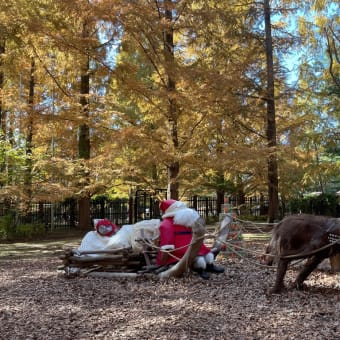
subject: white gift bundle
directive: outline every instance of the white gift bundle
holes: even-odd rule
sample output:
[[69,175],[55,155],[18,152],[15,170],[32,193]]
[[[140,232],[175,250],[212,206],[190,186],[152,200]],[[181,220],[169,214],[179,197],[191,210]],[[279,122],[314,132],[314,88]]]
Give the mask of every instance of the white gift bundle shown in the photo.
[[[154,219],[150,220],[145,220],[132,225],[123,225],[113,236],[102,236],[96,231],[91,231],[86,234],[81,243],[77,251],[81,253],[85,252],[102,251],[123,248],[132,248],[132,250],[138,252],[142,251],[142,244],[138,241],[144,238],[153,240],[158,238],[160,221],[159,219]],[[96,256],[96,254],[88,254],[92,256]]]

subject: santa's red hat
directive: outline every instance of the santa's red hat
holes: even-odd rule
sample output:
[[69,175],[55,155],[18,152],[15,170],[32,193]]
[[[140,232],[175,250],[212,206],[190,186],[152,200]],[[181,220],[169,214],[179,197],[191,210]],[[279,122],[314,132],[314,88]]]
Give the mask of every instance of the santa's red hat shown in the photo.
[[107,219],[98,219],[100,220],[95,220],[94,223],[95,228],[98,233],[103,236],[111,236],[116,233],[118,229],[117,225],[116,225],[109,220]]
[[167,199],[169,200],[163,200],[160,204],[160,209],[164,214],[168,208],[173,204],[177,202],[178,201],[171,199]]

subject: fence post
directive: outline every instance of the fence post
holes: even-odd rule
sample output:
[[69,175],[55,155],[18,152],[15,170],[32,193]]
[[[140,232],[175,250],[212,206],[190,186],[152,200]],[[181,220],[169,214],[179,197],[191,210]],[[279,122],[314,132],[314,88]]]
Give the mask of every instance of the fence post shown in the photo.
[[134,222],[134,198],[131,196],[129,196],[128,207],[128,218],[129,224],[133,224]]
[[161,214],[159,206],[160,203],[158,199],[157,198],[153,198],[152,203],[151,216],[149,217],[154,218],[158,218],[162,215]]
[[195,195],[194,194],[192,202],[193,208],[194,210],[198,211],[198,197],[199,196]]
[[101,199],[103,200],[100,200],[100,214],[101,218],[103,218],[104,220],[105,216],[105,203],[106,203],[105,199]]
[[207,218],[209,214],[208,215],[209,209],[209,200],[207,196],[205,199],[205,218]]
[[265,201],[264,196],[261,192],[260,197],[260,216],[262,216],[268,214],[268,209],[266,209],[265,205]]
[[71,227],[75,227],[77,224],[77,220],[76,215],[77,217],[76,205],[76,201],[75,199],[71,199],[69,202],[70,208],[69,206],[70,216],[70,225]]
[[44,220],[44,202],[39,201],[38,206],[38,215],[39,223],[43,222]]

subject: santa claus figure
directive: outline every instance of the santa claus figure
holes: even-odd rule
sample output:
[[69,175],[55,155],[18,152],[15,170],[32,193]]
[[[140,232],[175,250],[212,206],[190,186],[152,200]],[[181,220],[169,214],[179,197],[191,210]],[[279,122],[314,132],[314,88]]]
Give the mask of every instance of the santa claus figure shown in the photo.
[[[170,265],[179,261],[183,256],[187,250],[192,238],[192,227],[195,221],[201,216],[193,209],[188,208],[185,203],[171,199],[165,200],[160,203],[160,209],[163,213],[162,217],[162,221],[159,228],[159,242],[160,250],[158,254],[157,261],[158,265]],[[204,279],[209,279],[209,272],[216,273],[220,273],[225,272],[223,268],[217,267],[214,263],[214,256],[208,247],[203,244],[200,249],[197,257],[195,258],[192,269],[198,273]]]

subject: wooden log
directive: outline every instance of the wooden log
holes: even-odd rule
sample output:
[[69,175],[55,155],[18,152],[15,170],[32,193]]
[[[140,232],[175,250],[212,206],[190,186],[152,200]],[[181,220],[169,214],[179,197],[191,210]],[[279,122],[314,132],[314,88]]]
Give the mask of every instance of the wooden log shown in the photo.
[[[143,254],[145,261],[145,262],[147,266],[151,266],[151,261],[147,252],[147,248],[146,243],[141,240],[139,240],[141,242],[142,242],[143,253]],[[141,233],[141,235],[144,240],[144,231],[142,228]],[[138,243],[138,239],[137,241]]]
[[227,214],[223,219],[220,224],[220,227],[216,238],[211,250],[215,257],[219,254],[224,247],[226,243],[225,243],[229,235],[230,229],[230,224],[232,223],[233,219],[231,214]]
[[70,266],[89,266],[93,265],[106,266],[122,266],[137,267],[141,267],[142,265],[140,261],[135,261],[126,259],[123,259],[119,260],[104,260],[98,261],[78,262],[71,262]]
[[94,277],[113,278],[137,278],[135,277],[142,275],[137,273],[121,272],[91,272],[86,275],[88,276]]
[[182,258],[178,263],[167,270],[158,274],[158,277],[162,279],[172,277],[179,277],[190,268],[199,251],[199,250],[203,243],[206,229],[205,228],[205,222],[202,218],[198,218],[195,222],[192,228],[193,235],[191,243],[188,248],[186,252]]
[[340,254],[336,254],[338,255],[335,255],[331,257],[330,258],[330,263],[332,272],[340,272]]
[[117,260],[121,260],[125,257],[121,254],[117,254],[119,255],[114,255],[98,256],[92,257],[94,256],[71,256],[70,255],[69,260],[76,263],[78,262],[82,263],[87,262],[94,262],[106,261]]
[[[129,269],[133,268],[135,270],[142,267],[143,263],[141,260],[141,255],[133,253],[126,256],[122,254],[111,255],[101,256],[68,256],[67,261],[64,261],[64,267],[73,267],[84,268],[92,266],[99,266],[108,270],[113,269],[118,270],[122,268],[126,268]],[[66,266],[65,262],[67,262]]]
[[131,247],[127,247],[129,248],[125,248],[109,249],[105,250],[81,251],[77,251],[77,254],[80,255],[98,254],[114,254],[122,252],[125,253],[131,251]]

